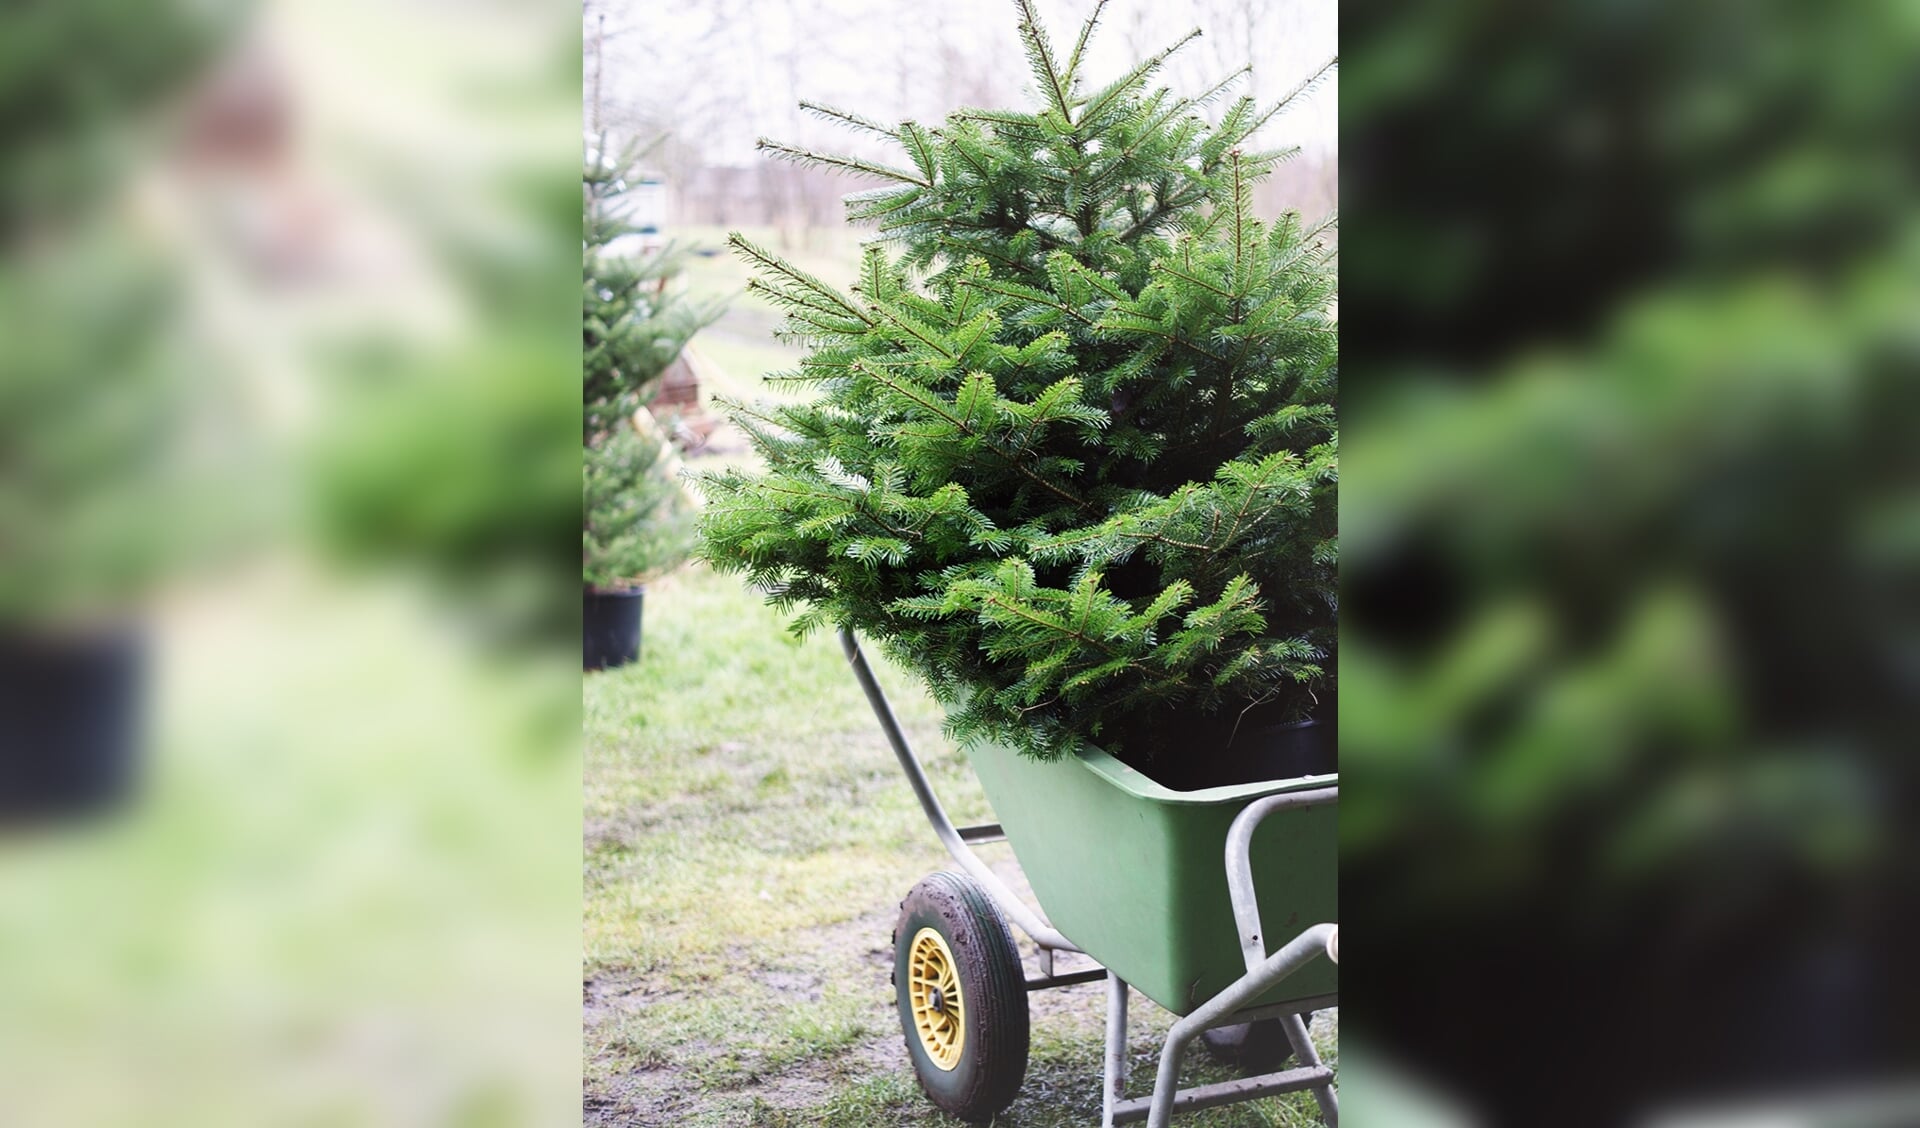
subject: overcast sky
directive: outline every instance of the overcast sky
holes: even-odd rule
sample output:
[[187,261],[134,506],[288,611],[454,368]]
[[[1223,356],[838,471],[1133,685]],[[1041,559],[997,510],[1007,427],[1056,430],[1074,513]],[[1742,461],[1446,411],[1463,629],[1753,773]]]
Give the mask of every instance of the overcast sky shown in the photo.
[[[1027,104],[1032,83],[1017,37],[1013,0],[946,3],[911,0],[583,0],[587,37],[605,20],[603,99],[605,124],[619,133],[671,129],[680,143],[697,148],[712,164],[751,162],[754,139],[764,135],[799,144],[842,144],[846,134],[795,109],[801,97],[849,108],[889,122],[909,117],[936,122],[959,104]],[[1094,83],[1112,76],[1196,26],[1205,34],[1170,61],[1160,80],[1184,93],[1197,92],[1241,64],[1253,63],[1253,93],[1265,100],[1279,96],[1337,52],[1336,0],[1109,0],[1088,54],[1087,74]],[[1260,140],[1332,152],[1337,140],[1337,76],[1269,127]],[[1067,53],[1095,0],[1035,0],[1059,53]],[[595,64],[589,51],[585,68],[590,92]]]

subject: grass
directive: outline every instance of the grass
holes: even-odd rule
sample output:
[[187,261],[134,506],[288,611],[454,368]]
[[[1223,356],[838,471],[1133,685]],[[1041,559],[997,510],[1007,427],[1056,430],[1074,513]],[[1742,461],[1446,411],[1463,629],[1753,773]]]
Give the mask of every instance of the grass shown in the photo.
[[[920,1096],[905,1057],[889,984],[890,932],[898,901],[918,877],[951,864],[934,840],[831,636],[793,641],[779,617],[733,579],[694,566],[654,585],[647,595],[643,659],[626,669],[588,676],[585,688],[585,987],[588,1120],[599,1124],[789,1125],[819,1128],[954,1124]],[[1037,995],[1029,1072],[1021,1097],[999,1123],[1027,1128],[1097,1122],[1104,995],[1096,983]],[[881,674],[904,726],[924,756],[935,787],[957,819],[984,820],[990,812],[963,759],[940,735],[938,709],[904,674],[882,663]],[[1309,1096],[1298,1095],[1181,1118],[1193,1128],[1317,1123]],[[1144,1093],[1169,1017],[1136,996],[1131,1045],[1135,1094]],[[1230,1076],[1195,1052],[1183,1078],[1188,1084]],[[1315,1033],[1331,1057],[1333,1027],[1324,1019]],[[984,849],[996,865],[1011,865],[1005,846]]]

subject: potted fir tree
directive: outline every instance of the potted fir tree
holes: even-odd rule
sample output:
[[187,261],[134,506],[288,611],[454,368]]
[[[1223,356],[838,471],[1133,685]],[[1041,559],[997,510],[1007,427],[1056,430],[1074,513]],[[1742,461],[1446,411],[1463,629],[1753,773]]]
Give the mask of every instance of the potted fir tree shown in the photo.
[[693,516],[687,497],[668,468],[668,442],[629,423],[618,426],[585,449],[583,469],[583,667],[592,670],[621,666],[638,658],[645,581],[685,560],[693,544]]
[[[170,248],[122,196],[126,177],[149,145],[128,140],[154,130],[154,106],[169,103],[231,36],[232,6],[124,5],[77,1],[18,13],[8,29],[15,42],[39,44],[9,66],[9,80],[21,103],[36,109],[8,120],[0,150],[0,422],[0,739],[0,829],[108,810],[137,786],[144,729],[146,606],[153,592],[184,564],[208,508],[197,501],[213,482],[204,471],[206,435],[195,433],[209,382],[207,362],[182,317],[185,288]],[[75,69],[79,49],[100,66]]]
[[717,314],[715,306],[691,302],[671,284],[680,266],[676,249],[624,250],[619,244],[638,234],[624,204],[638,154],[608,155],[604,135],[592,148],[583,172],[583,665],[592,670],[631,663],[638,655],[644,579],[684,560],[691,546],[691,520],[685,496],[668,469],[667,445],[644,410],[665,371],[693,335]]
[[1062,64],[1030,18],[1022,27],[1043,102],[1032,111],[959,110],[936,130],[909,121],[892,128],[837,109],[818,112],[899,143],[900,165],[762,144],[777,155],[876,176],[884,186],[850,197],[850,216],[880,224],[855,285],[843,293],[736,235],[732,245],[758,269],[753,288],[787,310],[790,331],[815,345],[790,378],[819,387],[820,397],[800,404],[731,406],[767,467],[705,476],[704,554],[717,568],[743,573],[783,607],[799,608],[796,630],[831,624],[864,632],[929,681],[959,739],[1047,760],[1097,747],[1177,788],[1328,771],[1331,745],[1299,727],[1330,717],[1336,618],[1337,339],[1328,226],[1256,219],[1251,188],[1285,153],[1248,151],[1249,138],[1276,110],[1241,98],[1209,126],[1192,101],[1146,85],[1171,48],[1104,87],[1081,88],[1078,49]]
[[[1210,124],[1199,113],[1223,88],[1185,99],[1147,83],[1175,45],[1104,86],[1084,85],[1080,60],[1099,10],[1063,58],[1021,0],[1022,32],[1040,104],[1029,110],[957,110],[937,129],[808,107],[900,147],[898,164],[761,143],[781,157],[868,174],[884,183],[848,199],[853,219],[877,222],[883,239],[867,248],[857,283],[842,292],[736,235],[732,244],[759,272],[754,288],[787,311],[789,332],[813,346],[790,378],[820,390],[810,402],[731,407],[766,467],[704,475],[703,557],[764,589],[803,632],[826,625],[862,632],[924,678],[942,704],[1052,925],[1138,990],[1184,1015],[1243,971],[1221,863],[1228,825],[1256,797],[1337,784],[1331,725],[1336,624],[1337,340],[1330,225],[1257,219],[1251,189],[1285,154],[1247,147],[1261,125],[1330,70],[1331,62],[1271,108],[1242,97]],[[1024,994],[1012,991],[1004,1019],[973,1013],[974,1046],[953,1063],[934,1056],[904,995],[900,1017],[922,1086],[942,1109],[983,1121],[1010,1101],[1021,1075],[999,1051],[1026,1041]],[[1312,921],[1337,919],[1331,805],[1300,812],[1254,843],[1255,873],[1294,875],[1285,906],[1267,924],[1269,951]],[[1019,966],[998,915],[974,908],[954,935],[1003,937],[1004,964]],[[1324,961],[1289,980],[1295,998],[1331,995],[1338,977]],[[896,936],[896,986],[911,980],[911,947]],[[902,907],[903,934],[929,923]]]
[[144,604],[151,591],[182,559],[196,514],[180,451],[192,405],[192,376],[174,320],[177,281],[163,259],[138,252],[124,227],[103,222],[63,233],[54,255],[34,251],[0,269],[0,340],[7,342],[8,374],[0,383],[0,442],[10,468],[0,495],[0,626],[0,822],[79,813],[111,804],[128,793],[139,759],[144,671]]

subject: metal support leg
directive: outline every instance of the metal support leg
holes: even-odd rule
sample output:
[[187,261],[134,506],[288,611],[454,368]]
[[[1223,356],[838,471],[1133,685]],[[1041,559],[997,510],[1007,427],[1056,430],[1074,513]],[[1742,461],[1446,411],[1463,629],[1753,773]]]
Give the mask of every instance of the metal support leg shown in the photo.
[[1107,974],[1108,993],[1102,1128],[1114,1128],[1116,1107],[1123,1098],[1128,1073],[1127,1030],[1128,985],[1110,970]]
[[[1280,1021],[1300,1065],[1318,1068],[1324,1065],[1311,1040],[1307,1026],[1299,1014],[1285,1016]],[[1313,1086],[1312,1091],[1322,1111],[1323,1117],[1329,1128],[1338,1128],[1338,1116],[1337,1097],[1334,1087],[1329,1083]]]
[[[1227,1020],[1236,1011],[1248,1005],[1282,979],[1310,961],[1326,954],[1326,944],[1336,929],[1329,923],[1310,927],[1265,960],[1261,964],[1173,1025],[1163,1047],[1149,1109],[1148,1128],[1168,1128],[1178,1090],[1178,1068],[1187,1046],[1203,1031]],[[1310,1079],[1314,1088],[1332,1081],[1326,1070],[1303,1063],[1297,1074]]]

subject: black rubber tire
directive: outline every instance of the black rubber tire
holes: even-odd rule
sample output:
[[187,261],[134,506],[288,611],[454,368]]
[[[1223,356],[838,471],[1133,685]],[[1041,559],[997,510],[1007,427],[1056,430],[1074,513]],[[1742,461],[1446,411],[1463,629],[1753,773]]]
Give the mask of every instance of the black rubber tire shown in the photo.
[[[969,1122],[987,1122],[1011,1104],[1023,1082],[1028,1060],[1030,1025],[1024,971],[1008,927],[995,905],[973,880],[961,874],[942,871],[920,880],[903,900],[894,933],[894,987],[903,1036],[920,1085],[934,1105],[953,1116]],[[915,1026],[907,984],[910,943],[923,927],[936,930],[951,952],[961,989],[963,1037],[959,1059],[951,1070],[942,1070],[923,1047]]]
[[[1211,1055],[1218,1061],[1238,1068],[1249,1075],[1278,1071],[1294,1054],[1281,1020],[1265,1019],[1256,1022],[1217,1028],[1203,1032],[1202,1039]],[[1311,1011],[1300,1015],[1303,1022],[1311,1022]]]

